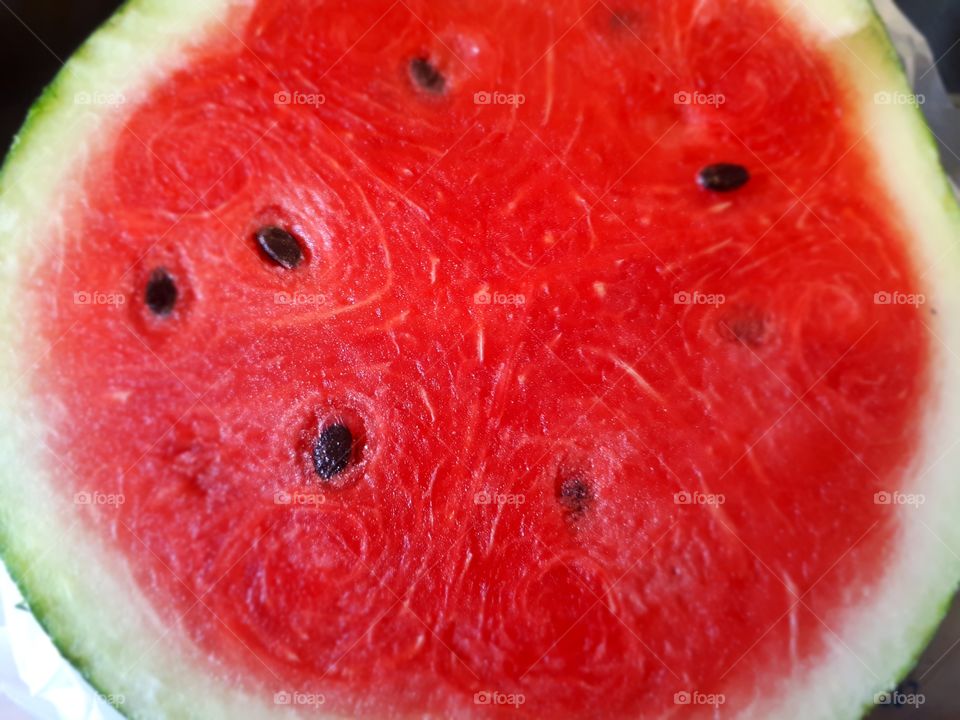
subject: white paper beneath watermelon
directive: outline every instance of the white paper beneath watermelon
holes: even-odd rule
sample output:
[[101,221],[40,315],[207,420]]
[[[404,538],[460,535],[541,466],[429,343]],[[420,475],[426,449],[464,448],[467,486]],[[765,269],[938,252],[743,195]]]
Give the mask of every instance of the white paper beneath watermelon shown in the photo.
[[91,689],[79,675],[61,656],[30,613],[21,605],[22,597],[4,567],[0,566],[0,662],[0,718],[8,720],[117,720],[122,717]]
[[[23,598],[0,562],[0,719],[5,720],[122,720],[122,716],[91,688],[75,670],[63,659],[30,613],[19,606]],[[934,66],[936,61],[925,39],[898,10],[892,0],[875,0],[875,4],[887,24],[916,94],[923,97],[923,110],[941,146],[941,156],[955,186],[960,188],[960,112],[950,99]],[[123,698],[113,698],[121,704]]]

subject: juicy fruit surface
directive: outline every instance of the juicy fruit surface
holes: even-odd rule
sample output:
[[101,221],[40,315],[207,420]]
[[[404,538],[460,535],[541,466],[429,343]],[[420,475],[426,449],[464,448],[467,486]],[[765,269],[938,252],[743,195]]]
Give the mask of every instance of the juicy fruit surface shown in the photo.
[[[917,444],[930,341],[916,306],[875,302],[876,293],[920,293],[906,246],[830,67],[766,3],[670,1],[615,5],[582,3],[261,2],[238,32],[223,32],[130,114],[83,176],[58,255],[31,282],[40,334],[49,345],[38,381],[66,487],[97,499],[85,519],[122,552],[157,611],[243,683],[270,692],[319,693],[327,710],[351,715],[406,714],[604,717],[710,711],[676,693],[720,694],[734,710],[763,678],[782,677],[823,650],[844,607],[883,579],[883,559],[895,541],[896,517],[874,494],[901,489]],[[332,424],[347,427],[353,440],[348,463],[321,474],[316,440]],[[720,162],[749,168],[749,182],[725,194],[701,188],[697,172]],[[265,227],[282,227],[300,242],[301,259],[287,267],[266,254],[256,236]]]

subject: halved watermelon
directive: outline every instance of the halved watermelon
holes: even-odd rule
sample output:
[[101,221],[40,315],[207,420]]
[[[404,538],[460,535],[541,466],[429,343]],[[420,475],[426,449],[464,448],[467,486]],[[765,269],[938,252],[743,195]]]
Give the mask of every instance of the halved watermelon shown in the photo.
[[3,556],[37,616],[67,658],[134,718],[394,717],[855,718],[905,672],[942,615],[960,573],[956,444],[960,423],[960,220],[933,146],[881,25],[864,0],[672,0],[442,3],[430,0],[134,0],[76,54],[30,114],[0,180],[2,375],[0,529]]

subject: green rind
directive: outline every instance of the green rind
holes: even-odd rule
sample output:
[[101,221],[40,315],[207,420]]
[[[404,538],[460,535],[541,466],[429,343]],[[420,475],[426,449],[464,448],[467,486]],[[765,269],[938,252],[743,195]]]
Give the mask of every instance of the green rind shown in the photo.
[[[95,108],[78,110],[74,101],[77,93],[99,90],[143,93],[179,66],[186,50],[229,31],[229,22],[242,18],[251,0],[129,0],[70,57],[33,105],[9,149],[0,172],[0,244],[12,249],[14,236],[3,224],[11,213],[23,222],[45,223],[57,210],[57,190],[46,185],[69,182],[74,170],[68,159],[79,155],[78,148],[104,134],[85,129],[72,136],[68,132],[89,119],[97,132],[117,118]],[[86,594],[89,609],[89,587],[71,586],[72,577],[63,582],[47,566],[37,573],[38,560],[29,549],[43,544],[37,540],[47,528],[27,527],[24,518],[37,512],[29,502],[38,498],[33,487],[48,468],[20,451],[29,447],[24,441],[31,434],[14,414],[28,404],[17,378],[5,392],[7,401],[0,417],[0,556],[38,623],[49,636],[57,650],[100,695],[123,694],[128,702],[115,708],[124,716],[137,720],[157,717],[206,719],[215,717],[258,718],[267,714],[292,718],[296,715],[237,690],[223,679],[204,681],[204,690],[225,698],[223,711],[210,712],[211,701],[205,692],[195,692],[185,700],[179,691],[187,685],[167,681],[153,704],[130,695],[130,686],[155,694],[158,681],[147,664],[134,680],[119,681],[122,664],[115,663],[105,672],[98,652],[91,651],[91,636],[104,637],[102,630],[78,632],[66,603],[76,590]],[[15,296],[16,278],[25,260],[9,250],[0,259],[0,323],[9,337],[30,338]],[[16,357],[27,352],[11,344],[0,348],[0,378],[7,379],[27,374]],[[35,166],[40,164],[43,183],[32,183],[52,195],[45,207],[20,187],[27,175],[36,176]],[[37,519],[64,521],[72,519],[59,508]],[[89,562],[89,555],[57,562],[66,567]],[[109,628],[115,619],[108,615],[94,620]],[[33,477],[36,483],[22,484]],[[193,679],[186,672],[180,678]],[[124,60],[113,59],[114,52]],[[29,505],[29,511],[16,508]]]
[[[7,526],[0,514],[0,555],[11,578],[18,589],[31,613],[58,651],[99,696],[105,697],[110,694],[106,684],[96,677],[86,659],[74,650],[68,634],[55,632],[54,624],[48,621],[49,613],[41,593],[34,593],[26,579],[28,563],[17,554],[11,543]],[[118,18],[139,0],[125,0],[121,7],[90,36],[84,42],[44,88],[38,98],[30,107],[22,125],[13,138],[0,169],[0,198],[8,187],[11,169],[29,150],[32,131],[46,114],[62,102],[68,102],[62,98],[64,88],[69,82],[67,76],[72,70],[71,65],[77,57],[83,57],[86,48],[118,23]],[[123,706],[113,705],[114,709],[131,720],[138,720],[132,715],[128,714]]]
[[[872,0],[847,0],[835,3],[836,7],[861,6],[869,13],[870,21],[855,33],[856,42],[866,42],[886,67],[874,67],[894,89],[907,93],[913,91],[906,79],[906,69],[892,41],[887,27]],[[918,147],[939,170],[936,175],[938,186],[938,197],[940,208],[957,232],[952,239],[952,269],[955,275],[958,266],[957,241],[960,237],[960,205],[941,162],[939,146],[918,104],[902,106],[902,111],[912,115],[912,127]],[[916,631],[916,640],[903,663],[893,674],[888,687],[882,689],[889,690],[906,679],[917,664],[949,611],[960,584],[960,578],[954,566],[949,590],[936,598],[931,599],[931,608],[925,616],[916,620],[922,627]],[[860,712],[861,718],[869,714],[876,705],[868,699],[863,705]],[[838,41],[847,50],[854,53],[844,39]],[[839,56],[844,54],[835,44]],[[956,558],[956,553],[948,548],[950,554]],[[951,574],[945,566],[944,575]]]
[[68,74],[73,71],[73,64],[83,59],[90,53],[90,49],[103,36],[119,25],[123,16],[143,0],[125,0],[118,9],[106,20],[77,48],[73,54],[43,89],[39,96],[29,108],[23,123],[13,138],[0,168],[0,197],[5,188],[10,167],[16,163],[23,152],[23,147],[29,143],[32,129],[37,126],[37,122],[60,102],[68,102],[60,97],[60,90],[69,83]]
[[[23,123],[13,138],[0,168],[0,199],[7,189],[11,170],[30,149],[32,131],[45,116],[63,102],[69,102],[70,95],[63,92],[69,87],[69,75],[73,70],[73,64],[84,58],[101,37],[119,27],[122,17],[143,0],[125,0],[121,6],[85,40],[44,88],[37,99],[29,108]],[[99,696],[106,697],[111,694],[105,683],[97,678],[86,658],[76,652],[67,633],[55,632],[55,624],[49,621],[50,613],[43,600],[42,594],[33,592],[26,578],[28,563],[17,554],[10,540],[7,526],[0,514],[0,556],[10,576],[23,598],[31,613],[58,651]],[[111,705],[118,713],[131,720],[139,720],[122,705]]]
[[[39,625],[50,639],[57,650],[101,698],[106,698],[111,694],[108,688],[96,678],[85,658],[75,652],[71,646],[60,636],[52,631],[52,627],[47,621],[47,609],[38,596],[30,591],[28,584],[22,580],[22,575],[9,561],[10,554],[6,545],[0,537],[0,557],[4,557],[4,562],[11,577],[18,588],[29,610]],[[130,720],[141,720],[126,711],[125,703],[109,704],[116,711]]]
[[[941,167],[941,197],[943,210],[960,226],[960,204],[939,159],[940,151],[938,142],[931,130],[919,105],[907,106],[916,116],[916,124],[921,139],[926,145],[930,153],[936,156]],[[960,577],[954,583],[952,592],[940,601],[939,609],[935,610],[927,621],[927,628],[921,636],[913,653],[896,674],[894,680],[896,685],[904,681],[919,662],[925,650],[930,644],[950,609],[960,584]],[[893,73],[902,80],[903,88],[912,89],[906,81],[907,70],[899,54],[896,50],[887,27],[873,2],[868,2],[872,18],[868,31],[874,36],[874,42],[886,50],[885,55]],[[873,711],[875,704],[871,702],[864,705],[861,715],[863,719]]]
[[[954,582],[952,592],[940,602],[939,609],[935,610],[928,620],[927,628],[910,659],[906,661],[895,677],[896,684],[903,682],[919,662],[925,650],[930,644],[950,609],[960,584],[959,579]],[[906,69],[899,55],[895,49],[886,26],[875,7],[870,3],[873,16],[871,31],[877,34],[879,41],[888,47],[888,60],[900,77],[906,78]],[[960,226],[960,207],[955,193],[944,170],[941,176],[941,200],[944,211],[951,216],[956,224]],[[930,152],[939,158],[940,151],[938,142],[931,130],[919,106],[908,106],[916,116],[918,129]],[[875,706],[871,703],[864,708],[862,717],[866,717]],[[903,86],[908,87],[905,81]]]

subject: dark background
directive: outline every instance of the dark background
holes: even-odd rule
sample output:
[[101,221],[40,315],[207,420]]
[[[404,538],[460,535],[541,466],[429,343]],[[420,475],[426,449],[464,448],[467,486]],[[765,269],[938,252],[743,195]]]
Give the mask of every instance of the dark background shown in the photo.
[[[0,152],[6,147],[21,124],[29,106],[81,42],[121,4],[120,0],[0,0]],[[960,645],[956,645],[960,632],[960,603],[955,602],[953,610],[903,687],[905,693],[924,693],[927,702],[921,707],[880,707],[870,716],[870,720],[960,720],[960,698],[956,689],[960,679]],[[960,95],[960,0],[896,0],[898,4],[929,38],[938,62],[937,67],[951,92]]]
[[960,50],[955,46],[960,44],[960,4],[957,0],[896,0],[899,6],[927,36],[933,48],[935,58],[943,58],[938,67],[951,93],[960,93]]

